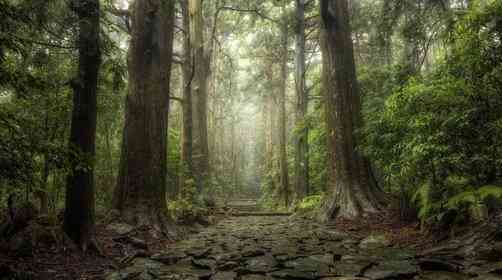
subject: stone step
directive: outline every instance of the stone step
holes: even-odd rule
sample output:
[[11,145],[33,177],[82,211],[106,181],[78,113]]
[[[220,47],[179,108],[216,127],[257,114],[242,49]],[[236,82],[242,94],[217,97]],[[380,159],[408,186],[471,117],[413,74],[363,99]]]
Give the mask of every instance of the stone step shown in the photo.
[[230,208],[241,211],[258,211],[260,208],[257,206],[229,206]]
[[235,210],[235,211],[244,212],[258,212],[260,211],[260,207],[259,207],[257,202],[258,201],[249,199],[250,200],[243,199],[239,199],[241,200],[233,200],[228,203],[227,206]]
[[289,212],[261,212],[258,211],[254,212],[238,212],[232,213],[229,215],[238,217],[253,216],[289,216],[293,214]]

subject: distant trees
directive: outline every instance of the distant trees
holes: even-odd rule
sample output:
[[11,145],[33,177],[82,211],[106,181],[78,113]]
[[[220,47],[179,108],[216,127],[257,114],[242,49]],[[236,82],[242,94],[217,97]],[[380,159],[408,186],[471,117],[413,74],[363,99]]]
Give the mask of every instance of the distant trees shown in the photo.
[[168,230],[166,220],[167,209],[166,204],[166,177],[167,173],[166,156],[169,103],[169,84],[171,71],[174,21],[174,0],[158,1],[136,0],[133,6],[131,39],[129,53],[129,86],[126,104],[126,114],[119,174],[113,201],[113,207],[119,210],[123,218],[130,223],[151,225],[162,231]]
[[67,176],[66,195],[66,203],[63,228],[67,235],[85,251],[89,246],[94,244],[94,205],[95,201],[94,190],[94,165],[96,128],[98,75],[101,61],[100,40],[100,6],[98,0],[76,0],[72,2],[72,7],[78,18],[78,36],[77,43],[79,54],[77,74],[72,83],[73,93],[73,110],[69,146],[71,154],[70,159],[70,171]]

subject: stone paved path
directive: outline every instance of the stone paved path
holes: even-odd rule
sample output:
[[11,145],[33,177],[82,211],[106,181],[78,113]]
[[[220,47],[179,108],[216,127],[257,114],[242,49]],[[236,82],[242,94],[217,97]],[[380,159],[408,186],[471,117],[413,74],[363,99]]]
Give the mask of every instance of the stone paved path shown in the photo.
[[170,251],[145,258],[137,258],[132,261],[130,266],[120,271],[115,271],[108,274],[106,280],[127,279],[171,279],[192,280],[199,279],[222,280],[253,280],[298,279],[349,280],[378,279],[451,280],[475,279],[480,280],[502,280],[502,276],[495,273],[502,273],[502,263],[493,263],[491,268],[486,264],[468,267],[458,262],[438,259],[419,259],[413,250],[391,248],[385,238],[373,236],[360,240],[338,231],[333,227],[321,225],[307,220],[292,220],[287,217],[278,217],[261,216],[257,217],[231,217],[177,244]]

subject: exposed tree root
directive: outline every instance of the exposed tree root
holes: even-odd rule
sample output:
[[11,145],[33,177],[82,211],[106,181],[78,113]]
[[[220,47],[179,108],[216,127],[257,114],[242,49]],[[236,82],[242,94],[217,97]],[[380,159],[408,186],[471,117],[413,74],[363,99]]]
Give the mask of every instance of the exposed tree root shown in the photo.
[[177,240],[177,233],[175,229],[174,223],[165,213],[168,211],[163,211],[146,206],[139,206],[133,208],[129,207],[119,212],[122,214],[120,216],[123,221],[136,227],[141,228],[150,229],[150,233],[156,238],[166,238],[170,240]]
[[492,247],[494,242],[502,242],[502,225],[498,222],[492,220],[483,224],[471,227],[465,234],[451,239],[444,244],[439,246],[424,250],[420,255],[423,257],[431,256],[440,257],[453,257],[467,259],[479,258],[484,259],[493,257],[498,258],[502,257],[502,256],[493,256],[494,251]]
[[66,250],[71,247],[79,249],[82,253],[87,254],[93,254],[101,257],[105,257],[105,255],[95,236],[93,235],[88,238],[83,239],[81,242],[77,242],[73,240],[70,237],[67,233],[62,230],[63,240],[63,245],[65,249]]

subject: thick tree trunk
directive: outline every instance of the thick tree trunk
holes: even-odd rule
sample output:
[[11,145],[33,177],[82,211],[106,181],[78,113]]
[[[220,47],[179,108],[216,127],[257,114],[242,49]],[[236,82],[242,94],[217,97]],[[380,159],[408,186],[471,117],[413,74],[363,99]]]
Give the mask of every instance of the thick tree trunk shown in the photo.
[[[287,71],[288,49],[288,26],[285,16],[282,25],[282,34],[281,40],[282,56],[280,80],[279,99],[279,156],[280,178],[280,188],[284,199],[285,207],[288,207],[290,202],[289,193],[289,181],[286,146],[287,146],[286,127],[286,92],[287,78],[288,74]],[[285,7],[283,7],[283,12],[285,15]]]
[[182,68],[183,84],[183,119],[182,142],[181,161],[182,165],[180,177],[180,191],[185,186],[186,180],[193,177],[192,154],[192,131],[193,127],[192,120],[192,82],[194,78],[193,63],[193,59],[189,32],[190,26],[190,20],[188,6],[188,0],[180,0],[183,20],[183,28],[184,32],[183,37],[184,61]]
[[166,200],[166,189],[167,161],[166,156],[169,102],[169,85],[171,68],[174,15],[174,0],[136,0],[133,9],[133,24],[129,55],[129,86],[126,104],[126,112],[124,133],[122,147],[121,168],[114,200],[114,207],[119,210],[123,218],[129,223],[150,225],[163,232],[168,230],[166,222],[167,213]]
[[306,117],[308,105],[308,95],[305,86],[305,5],[304,0],[296,0],[296,14],[297,20],[296,25],[296,46],[295,50],[296,54],[295,84],[297,100],[296,121],[297,133],[295,141],[295,187],[296,199],[300,200],[309,194],[309,178],[308,139],[308,126],[306,122]]
[[193,126],[192,135],[193,139],[192,146],[193,153],[192,155],[194,176],[199,193],[202,193],[203,190],[209,192],[209,190],[204,190],[204,186],[208,184],[209,174],[207,124],[207,81],[209,73],[209,57],[205,56],[204,48],[203,23],[204,25],[202,10],[202,0],[189,0],[190,31],[190,35],[194,58],[193,62],[195,66],[194,71],[195,69],[192,92],[192,120]]
[[320,220],[325,221],[333,220],[337,217],[354,218],[366,212],[377,212],[379,205],[374,186],[368,174],[368,163],[356,149],[357,139],[355,133],[356,129],[361,125],[359,88],[357,83],[347,4],[347,0],[321,0],[321,21],[322,78],[322,90],[325,98],[328,135],[329,167],[329,177],[328,188],[329,192],[320,212]]
[[[70,171],[67,177],[65,211],[63,228],[68,236],[85,251],[90,245],[94,244],[94,180],[93,176],[95,148],[97,93],[98,74],[101,60],[99,37],[100,29],[100,9],[98,0],[75,0],[72,5],[79,19],[79,30],[78,41],[79,59],[77,76],[72,85],[74,90],[71,130],[69,144],[71,151]],[[86,163],[86,168],[82,168],[82,163]]]

